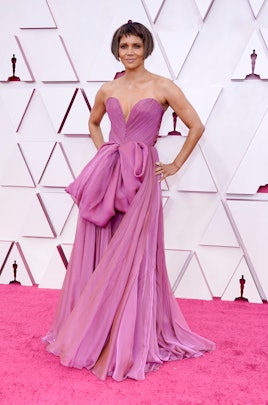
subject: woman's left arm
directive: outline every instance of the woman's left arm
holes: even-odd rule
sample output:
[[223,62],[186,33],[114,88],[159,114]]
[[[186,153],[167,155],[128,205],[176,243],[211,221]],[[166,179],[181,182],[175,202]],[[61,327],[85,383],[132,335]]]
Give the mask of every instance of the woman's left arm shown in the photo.
[[195,109],[187,99],[181,89],[169,79],[166,79],[164,83],[164,92],[167,104],[173,109],[176,114],[188,128],[188,132],[187,137],[182,148],[175,158],[173,162],[169,164],[163,164],[157,163],[156,174],[161,174],[161,181],[167,177],[176,173],[182,166],[188,158],[198,142],[205,129]]

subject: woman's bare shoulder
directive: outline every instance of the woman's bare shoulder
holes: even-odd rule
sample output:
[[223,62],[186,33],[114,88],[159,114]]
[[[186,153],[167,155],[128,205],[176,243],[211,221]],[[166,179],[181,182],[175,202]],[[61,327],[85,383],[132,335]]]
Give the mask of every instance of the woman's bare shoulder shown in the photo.
[[159,101],[164,105],[169,105],[169,102],[170,94],[176,93],[177,97],[181,92],[178,86],[170,79],[166,77],[160,75],[154,74],[152,74],[151,78],[154,91],[155,94]]
[[118,83],[117,82],[119,79],[103,83],[101,86],[98,92],[101,95],[103,99],[106,99],[112,95],[117,87],[118,87]]
[[100,86],[100,87],[98,91],[98,93],[102,94],[102,96],[107,96],[111,90],[112,87],[111,82],[106,82],[104,83]]
[[157,74],[151,74],[153,75],[153,79],[157,85],[163,89],[167,89],[174,86],[178,87],[171,79]]

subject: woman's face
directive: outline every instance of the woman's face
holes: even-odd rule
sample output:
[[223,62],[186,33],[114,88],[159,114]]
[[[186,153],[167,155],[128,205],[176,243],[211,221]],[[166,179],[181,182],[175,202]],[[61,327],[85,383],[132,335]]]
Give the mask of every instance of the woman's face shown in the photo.
[[119,46],[119,56],[124,66],[129,69],[133,69],[138,67],[144,63],[144,45],[142,40],[140,37],[132,35],[128,35],[130,36],[123,36],[120,41]]

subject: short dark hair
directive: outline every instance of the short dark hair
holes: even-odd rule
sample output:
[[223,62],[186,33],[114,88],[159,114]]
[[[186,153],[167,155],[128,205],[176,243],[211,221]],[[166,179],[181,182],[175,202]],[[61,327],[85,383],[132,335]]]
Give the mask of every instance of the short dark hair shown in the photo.
[[120,41],[123,36],[128,36],[132,35],[140,37],[142,39],[144,47],[144,60],[153,52],[154,46],[154,42],[153,37],[151,33],[148,28],[146,28],[143,24],[129,20],[128,23],[124,24],[117,29],[114,34],[112,39],[111,46],[111,50],[116,59],[119,60],[119,45]]

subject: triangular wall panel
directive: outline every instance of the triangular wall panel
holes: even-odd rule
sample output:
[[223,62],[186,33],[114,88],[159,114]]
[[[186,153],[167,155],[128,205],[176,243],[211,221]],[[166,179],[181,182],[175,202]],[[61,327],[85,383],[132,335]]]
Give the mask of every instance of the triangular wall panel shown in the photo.
[[[181,33],[179,30],[174,32],[158,32],[159,37],[162,45],[165,50],[166,56],[172,68],[173,74],[176,79],[188,55],[198,33],[198,30],[193,27],[192,30],[189,30],[182,39]],[[176,48],[180,50],[179,52],[174,52],[174,41],[178,42]]]
[[74,177],[67,162],[60,145],[57,143],[54,149],[43,174],[40,181],[40,185],[47,187],[66,187],[72,180],[73,182]]
[[[243,243],[246,256],[249,269],[262,299],[268,299],[268,272],[266,271],[267,253],[268,229],[268,205],[266,201],[244,201],[228,200],[228,205],[229,209],[241,236],[241,239]],[[256,239],[258,242],[256,245]]]
[[61,289],[66,272],[66,268],[60,256],[60,254],[57,249],[55,249],[47,268],[45,273],[42,278],[39,285],[40,288],[52,288]]
[[10,241],[0,240],[0,272],[2,271],[5,264],[6,259],[7,260],[9,253],[13,247],[14,243],[15,243],[14,241]]
[[201,16],[203,20],[205,19],[209,11],[213,4],[214,0],[195,0],[195,2],[200,12]]
[[62,231],[60,239],[62,244],[73,244],[75,235],[78,218],[78,209],[76,205],[74,205],[71,211],[70,215],[67,220]]
[[43,203],[43,206],[46,212],[49,217],[54,229],[58,235],[60,235],[70,213],[73,205],[73,201],[67,193],[63,192],[45,192],[40,194],[40,197]]
[[[218,188],[224,193],[229,184],[247,149],[254,136],[257,129],[267,110],[267,93],[266,84],[260,80],[242,80],[244,81],[231,82],[229,86],[222,91],[214,109],[213,114],[214,118],[211,118],[207,124],[203,143],[201,138],[202,149],[210,168]],[[222,121],[220,126],[218,120]]]
[[188,258],[190,253],[189,251],[185,251],[171,250],[167,249],[165,252],[166,258],[166,262],[170,283],[172,288],[173,288],[182,270],[185,263]]
[[[15,280],[14,277],[13,264],[16,260],[17,268],[16,281],[19,281],[23,285],[27,286],[31,286],[35,284],[35,282],[30,272],[29,267],[25,259],[23,252],[18,244],[14,244],[10,252],[3,269],[0,278],[0,283],[5,284],[9,284],[10,282]],[[11,284],[18,287],[15,283]]]
[[[240,59],[232,75],[232,79],[246,79],[246,75],[250,75],[253,73],[259,76],[260,79],[268,79],[268,59],[267,50],[265,49],[265,45],[259,32],[255,31],[252,35],[245,48],[244,49]],[[255,65],[253,68],[252,63],[251,56],[254,50],[257,56],[255,61]]]
[[175,297],[182,298],[194,298],[207,300],[211,300],[212,298],[211,292],[208,285],[203,273],[197,260],[195,256],[193,257],[181,279],[181,280],[175,292]]
[[70,87],[66,87],[62,88],[52,86],[54,87],[45,87],[40,89],[40,93],[51,120],[54,128],[57,133],[61,130],[60,129],[63,124],[64,120],[68,113],[68,109],[69,109],[73,98],[75,93],[76,88]]
[[54,238],[30,237],[20,237],[19,244],[26,258],[32,275],[36,283],[39,284],[49,264],[50,259],[54,251],[57,242]]
[[224,208],[222,202],[220,202],[213,216],[209,222],[207,227],[200,241],[200,245],[220,246],[239,247],[239,243],[238,242],[234,231]]
[[56,140],[57,136],[55,132],[46,110],[44,103],[39,90],[34,92],[26,111],[21,122],[18,132],[18,136],[20,141],[45,141]]
[[69,262],[70,260],[72,250],[73,246],[72,244],[63,244],[61,245],[62,251],[63,251],[67,261]]
[[62,244],[57,246],[57,249],[64,265],[67,270],[68,264],[70,260],[71,255],[73,246],[72,244]]
[[[196,110],[201,120],[205,125],[209,118],[209,117],[212,112],[215,105],[223,89],[221,85],[209,86],[199,85],[189,89],[187,86],[184,92],[188,100],[189,99]],[[182,130],[182,134],[186,135],[189,129],[181,123],[180,126]],[[206,133],[205,132],[200,142],[202,145],[202,140],[206,138]],[[180,83],[178,79],[175,83],[180,87]],[[178,123],[179,125],[179,118]]]
[[8,186],[6,187],[0,187],[0,236],[2,240],[12,240],[17,241],[20,236],[20,231],[22,224],[25,220],[25,215],[27,214],[33,198],[36,192],[35,188],[31,187],[20,187]]
[[[218,198],[216,194],[200,193],[177,193],[177,195],[173,194],[164,207],[164,213],[165,225],[164,232],[166,249],[187,250],[194,250],[196,246],[199,242],[203,234],[205,227],[212,216],[218,204]],[[201,211],[203,215],[199,215]]]
[[202,25],[202,20],[196,11],[196,7],[194,3],[183,0],[178,0],[175,2],[170,2],[168,1],[164,3],[156,23],[155,28],[157,31],[160,42],[162,52],[173,73],[173,78],[177,78],[180,71],[188,55]]
[[262,36],[268,50],[268,28],[261,28],[260,31]]
[[242,260],[236,271],[231,279],[222,296],[222,300],[233,301],[240,296],[240,283],[239,281],[242,275],[243,275],[246,281],[244,288],[243,296],[249,300],[249,302],[262,303],[262,301],[255,284],[251,274],[245,261],[246,260]]
[[44,211],[43,207],[40,202],[40,200],[37,195],[33,200],[28,212],[26,215],[25,220],[22,226],[21,232],[22,236],[33,237],[40,237],[44,238],[46,237],[51,238],[55,236],[55,232],[51,225],[48,217]]
[[265,2],[265,0],[248,0],[254,16],[256,18],[258,15],[261,9]]
[[21,3],[21,8],[22,10],[19,21],[20,28],[32,29],[36,28],[40,29],[41,28],[57,28],[56,24],[48,4],[47,0],[38,0],[38,2],[35,0],[23,0]]
[[69,112],[67,116],[63,126],[60,131],[61,133],[66,134],[78,134],[89,135],[88,121],[89,119],[90,111],[85,99],[81,91],[78,91],[74,99]]
[[97,152],[97,150],[92,140],[89,136],[85,137],[76,137],[74,141],[73,137],[65,136],[62,142],[62,146],[65,155],[70,165],[75,176],[78,176],[86,164],[94,157]]
[[[215,184],[203,155],[202,150],[197,146],[188,160],[177,173],[169,177],[165,181],[168,187],[164,189],[164,183],[162,186],[162,190],[190,191],[217,192]],[[160,161],[164,163],[168,163],[172,162],[182,147],[185,141],[185,137],[171,135],[167,137],[161,137],[156,146],[159,153]],[[169,145],[168,150],[163,146]]]
[[167,179],[167,181],[171,189],[175,186],[178,191],[182,191],[209,192],[216,193],[217,189],[208,167],[203,155],[199,147],[196,147],[191,156],[188,160],[183,166],[177,174]]
[[229,282],[236,270],[243,256],[243,251],[239,248],[223,247],[219,247],[199,246],[197,250],[197,256],[204,272],[207,281],[209,285],[212,292],[213,297],[221,297],[223,294]]
[[27,141],[23,141],[19,143],[19,147],[23,155],[28,168],[36,185],[40,180],[40,178],[45,169],[47,163],[55,146],[55,142],[49,141],[44,142],[40,141],[39,142]]
[[66,51],[65,46],[60,36],[56,34],[55,30],[22,30],[19,39],[27,56],[28,61],[36,78],[37,79],[44,82],[77,82],[78,78],[68,54]]
[[165,0],[142,0],[143,3],[150,16],[150,17],[154,23],[155,22],[157,21],[157,18],[161,10],[161,9],[165,2]]
[[31,187],[34,187],[34,183],[33,180],[18,146],[16,145],[11,152],[10,157],[3,171],[1,178],[1,184],[7,186]]
[[18,131],[21,122],[30,102],[35,90],[31,89],[19,88],[15,88],[11,89],[3,88],[1,91],[0,95],[7,109],[9,115],[13,124],[15,130]]
[[[2,56],[1,60],[0,81],[7,82],[9,77],[13,76],[13,70],[11,60],[14,54],[16,59],[15,70],[15,76],[19,78],[21,82],[22,81],[27,82],[31,82],[35,81],[32,71],[30,67],[26,58],[25,54],[18,37],[16,36],[9,38],[8,45],[3,53],[3,58]],[[10,86],[16,86],[19,82],[15,81],[13,82],[9,82]]]
[[169,198],[169,197],[162,196],[162,207],[164,208]]
[[252,141],[249,146],[247,151],[236,172],[227,190],[227,193],[240,194],[252,194],[256,193],[260,186],[268,185],[268,144],[267,140],[268,126],[268,110],[258,129]]

